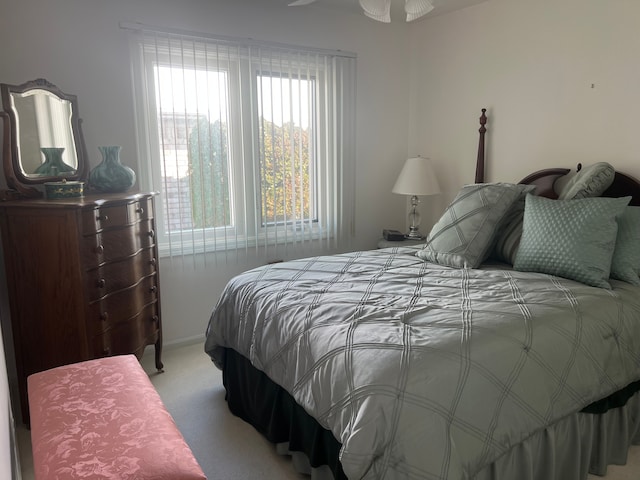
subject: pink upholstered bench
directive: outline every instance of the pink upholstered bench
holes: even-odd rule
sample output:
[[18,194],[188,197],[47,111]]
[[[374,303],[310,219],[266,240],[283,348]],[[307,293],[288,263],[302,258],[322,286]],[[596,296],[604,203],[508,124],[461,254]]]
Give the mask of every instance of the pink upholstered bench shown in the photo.
[[145,372],[133,354],[103,358],[60,367],[31,375],[28,379],[28,391],[35,476],[36,480],[55,479],[99,479],[174,480],[207,479]]

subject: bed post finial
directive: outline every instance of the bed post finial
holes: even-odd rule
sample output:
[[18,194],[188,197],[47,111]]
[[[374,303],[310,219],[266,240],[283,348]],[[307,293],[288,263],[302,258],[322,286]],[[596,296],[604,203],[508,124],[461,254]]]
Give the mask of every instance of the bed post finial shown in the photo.
[[486,128],[485,126],[487,122],[486,112],[486,108],[482,108],[482,113],[480,117],[479,141],[478,148],[475,178],[475,183],[484,183],[485,157],[485,138]]

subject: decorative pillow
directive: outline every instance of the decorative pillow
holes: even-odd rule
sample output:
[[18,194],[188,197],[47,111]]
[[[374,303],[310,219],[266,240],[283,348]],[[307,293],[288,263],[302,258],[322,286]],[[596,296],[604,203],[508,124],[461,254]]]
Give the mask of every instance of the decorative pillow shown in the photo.
[[529,195],[526,198],[523,227],[523,233],[514,264],[516,270],[546,273],[571,279],[593,286],[610,289],[609,277],[618,228],[616,219],[621,215],[632,197],[612,198],[585,198],[567,201],[550,199]]
[[509,264],[513,265],[520,241],[522,230],[526,193],[532,193],[533,195],[536,185],[526,185],[520,197],[514,202],[501,224],[497,229],[495,246],[493,252],[493,258]]
[[611,277],[638,286],[640,285],[640,207],[626,207],[622,215],[618,219],[618,231],[615,248],[612,260],[611,271]]
[[521,194],[526,186],[506,183],[470,184],[462,188],[431,231],[427,239],[425,247],[416,254],[419,258],[443,265],[461,268],[476,268],[486,259],[494,242],[496,229],[513,203]]
[[593,197],[598,197],[611,185],[614,179],[615,173],[613,166],[606,162],[599,162],[583,168],[578,172],[567,182],[556,190],[559,200],[566,200]]

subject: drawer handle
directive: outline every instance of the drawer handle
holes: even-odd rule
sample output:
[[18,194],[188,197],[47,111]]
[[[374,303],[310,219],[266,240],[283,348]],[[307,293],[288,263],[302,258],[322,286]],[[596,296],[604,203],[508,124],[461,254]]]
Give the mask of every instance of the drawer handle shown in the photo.
[[150,230],[148,233],[148,235],[150,238],[154,238],[155,234],[154,230]]
[[97,281],[97,286],[100,288],[104,288],[106,285],[106,280],[103,278],[102,278]]
[[155,266],[157,262],[156,258],[153,258],[149,261],[150,265]]
[[95,250],[96,253],[100,254],[104,253],[104,246],[102,245],[98,245]]
[[101,312],[100,318],[103,322],[108,320],[109,314],[108,316],[108,312],[103,312],[102,314]]
[[99,215],[96,217],[98,221],[108,221],[109,219],[108,215]]
[[144,208],[140,207],[136,209],[136,213],[137,213],[141,215],[144,213]]
[[157,290],[157,286],[153,285],[155,286],[151,286],[150,288],[150,292],[155,293]]
[[151,319],[154,323],[158,323],[159,319],[159,316],[157,315],[153,315]]

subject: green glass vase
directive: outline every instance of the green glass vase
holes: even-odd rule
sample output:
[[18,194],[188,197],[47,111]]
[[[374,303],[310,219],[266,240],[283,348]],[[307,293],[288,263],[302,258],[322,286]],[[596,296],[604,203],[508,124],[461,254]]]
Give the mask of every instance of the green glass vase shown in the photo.
[[103,146],[98,148],[102,156],[102,162],[95,167],[89,174],[89,185],[95,190],[106,193],[111,193],[126,192],[135,184],[136,178],[135,172],[129,167],[122,164],[120,158],[121,146]]
[[59,175],[64,176],[63,174],[67,172],[75,173],[75,168],[65,163],[62,159],[62,155],[65,149],[60,147],[42,147],[40,149],[44,156],[45,160],[40,166],[35,169],[34,174],[54,177]]

